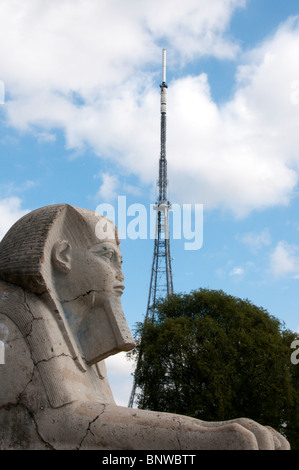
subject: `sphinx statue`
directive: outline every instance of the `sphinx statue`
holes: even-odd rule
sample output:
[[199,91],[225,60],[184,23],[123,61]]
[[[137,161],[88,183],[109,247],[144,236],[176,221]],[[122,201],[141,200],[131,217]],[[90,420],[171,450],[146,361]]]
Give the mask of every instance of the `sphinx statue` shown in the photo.
[[38,209],[26,215],[14,224],[0,243],[0,342],[5,345],[5,360],[0,363],[0,449],[57,450],[177,450],[242,449],[246,450],[273,449],[290,449],[289,443],[280,433],[246,418],[221,422],[207,422],[180,415],[122,407],[115,403],[106,374],[105,357],[134,348],[134,342],[122,311],[121,298],[124,289],[120,247],[117,229],[110,220],[97,213],[65,204],[57,204]]

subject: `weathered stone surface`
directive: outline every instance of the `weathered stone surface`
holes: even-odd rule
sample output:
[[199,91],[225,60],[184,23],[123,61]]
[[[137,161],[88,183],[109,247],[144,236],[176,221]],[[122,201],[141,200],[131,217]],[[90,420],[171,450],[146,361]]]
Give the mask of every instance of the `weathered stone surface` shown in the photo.
[[91,211],[60,204],[39,209],[25,216],[16,223],[0,243],[0,341],[5,344],[5,361],[0,366],[0,449],[100,449],[193,450],[200,449],[289,449],[289,444],[280,434],[249,419],[242,419],[216,423],[209,423],[178,415],[131,409],[117,406],[114,401],[106,375],[104,359],[113,353],[134,348],[134,343],[121,308],[121,296],[123,289],[123,278],[117,230],[111,222]]

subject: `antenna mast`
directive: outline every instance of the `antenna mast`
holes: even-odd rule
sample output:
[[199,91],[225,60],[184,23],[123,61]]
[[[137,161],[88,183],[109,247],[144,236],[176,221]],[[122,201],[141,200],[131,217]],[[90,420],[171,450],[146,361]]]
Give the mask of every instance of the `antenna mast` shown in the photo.
[[[169,210],[171,207],[167,197],[167,189],[168,185],[167,174],[166,145],[166,123],[167,101],[166,66],[166,49],[162,49],[162,82],[160,86],[161,91],[160,112],[161,117],[160,134],[160,151],[159,168],[158,191],[158,200],[153,208],[157,211],[156,216],[156,230],[151,275],[147,309],[145,318],[145,322],[148,320],[154,320],[156,309],[156,303],[158,299],[167,297],[173,293],[173,286],[171,262],[170,252],[169,229]],[[134,378],[134,383],[129,402],[129,407],[133,406],[136,389],[136,381]],[[142,354],[142,348],[141,346],[135,372],[135,376],[138,371]]]

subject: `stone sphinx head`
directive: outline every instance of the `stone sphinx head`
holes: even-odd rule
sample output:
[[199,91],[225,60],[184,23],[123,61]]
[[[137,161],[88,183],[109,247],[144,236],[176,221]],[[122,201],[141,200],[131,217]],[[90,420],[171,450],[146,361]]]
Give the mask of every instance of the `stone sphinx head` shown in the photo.
[[21,218],[8,232],[0,244],[0,279],[19,286],[34,294],[47,305],[53,314],[72,355],[84,369],[84,364],[92,365],[121,350],[130,350],[135,346],[122,311],[121,296],[124,288],[121,264],[122,260],[119,245],[117,229],[111,221],[103,216],[91,211],[63,204],[58,204],[37,209]]

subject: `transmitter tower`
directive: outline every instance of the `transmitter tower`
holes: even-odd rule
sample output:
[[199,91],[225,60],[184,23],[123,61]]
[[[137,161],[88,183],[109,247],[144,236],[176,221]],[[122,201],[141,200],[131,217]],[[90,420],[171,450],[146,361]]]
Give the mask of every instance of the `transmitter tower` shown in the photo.
[[[160,110],[160,149],[159,168],[158,191],[158,199],[154,207],[156,211],[156,228],[152,266],[148,300],[145,321],[150,320],[154,320],[157,300],[167,297],[173,293],[173,284],[170,251],[169,222],[169,212],[171,205],[168,200],[167,193],[168,182],[167,175],[166,142],[166,123],[167,101],[166,66],[166,49],[162,49],[162,82],[160,86],[161,93]],[[136,390],[136,381],[135,378],[128,406],[132,408]],[[138,369],[142,353],[142,347],[137,362],[135,374]]]

